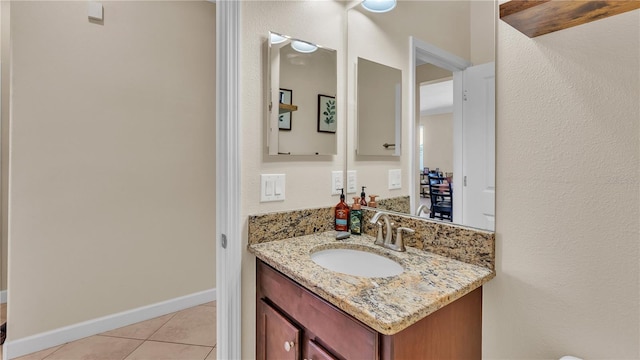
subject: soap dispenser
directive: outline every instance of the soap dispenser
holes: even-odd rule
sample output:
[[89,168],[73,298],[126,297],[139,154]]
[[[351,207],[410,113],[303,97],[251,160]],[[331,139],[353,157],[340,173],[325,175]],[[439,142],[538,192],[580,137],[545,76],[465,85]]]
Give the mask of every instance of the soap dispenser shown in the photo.
[[341,190],[340,201],[335,207],[335,231],[341,231],[348,232],[349,230],[348,222],[349,218],[349,211],[350,213],[349,207],[345,202],[344,188],[339,190]]
[[378,197],[378,195],[370,195],[370,202],[368,204],[369,207],[376,208],[377,206],[376,197]]
[[359,204],[362,206],[367,206],[366,195],[364,189],[367,187],[363,186],[362,185],[362,190],[360,195]]
[[354,196],[354,202],[351,209],[350,216],[350,226],[351,234],[357,235],[361,235],[362,229],[361,227],[362,223],[362,213],[361,206],[359,203],[360,198]]

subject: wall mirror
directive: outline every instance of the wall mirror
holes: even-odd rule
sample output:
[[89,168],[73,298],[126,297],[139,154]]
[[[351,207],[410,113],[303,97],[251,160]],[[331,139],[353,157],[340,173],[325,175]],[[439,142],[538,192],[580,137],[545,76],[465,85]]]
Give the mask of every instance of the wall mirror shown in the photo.
[[402,100],[402,74],[401,70],[372,61],[358,57],[357,62],[357,138],[356,151],[357,155],[400,156],[401,140]]
[[[379,195],[378,208],[430,219],[431,201],[428,176],[423,170],[439,171],[447,185],[451,184],[451,219],[435,219],[490,230],[494,230],[495,188],[495,38],[496,8],[494,1],[470,1],[399,1],[394,9],[385,13],[372,13],[357,4],[347,10],[348,131],[347,142],[347,170],[356,174],[358,186],[367,186],[367,193]],[[360,58],[400,69],[402,79],[401,148],[398,157],[367,159],[360,156],[359,147],[364,140],[360,135]],[[400,187],[391,185],[391,172],[400,170],[401,176]],[[422,205],[424,210],[417,216],[417,210]]]
[[337,54],[335,50],[279,33],[269,32],[268,37],[267,64],[267,83],[269,88],[267,92],[267,147],[270,155],[337,155],[337,133],[339,125],[336,108],[341,105],[336,103],[337,81]]

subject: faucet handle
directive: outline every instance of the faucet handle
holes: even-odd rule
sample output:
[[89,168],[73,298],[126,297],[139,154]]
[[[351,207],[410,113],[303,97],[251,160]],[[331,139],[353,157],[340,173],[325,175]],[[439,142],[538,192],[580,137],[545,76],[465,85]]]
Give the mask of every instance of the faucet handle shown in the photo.
[[393,245],[393,249],[397,251],[406,251],[402,234],[404,232],[411,234],[415,233],[415,230],[405,227],[398,227],[397,230],[395,242],[391,245]]
[[405,232],[409,234],[414,234],[415,232],[416,231],[410,228],[404,227],[398,227],[397,229],[397,233],[400,234],[404,231]]

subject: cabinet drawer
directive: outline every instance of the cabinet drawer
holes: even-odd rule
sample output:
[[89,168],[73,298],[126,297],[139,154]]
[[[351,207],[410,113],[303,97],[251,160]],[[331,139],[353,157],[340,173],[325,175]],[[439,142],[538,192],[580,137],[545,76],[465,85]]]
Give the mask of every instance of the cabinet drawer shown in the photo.
[[290,279],[259,260],[257,260],[257,272],[258,298],[267,298],[292,319],[313,335],[312,340],[316,337],[323,343],[331,347],[331,351],[347,359],[378,359],[378,337],[375,331],[365,326],[337,308],[312,293]]
[[314,341],[311,340],[308,342],[307,353],[304,359],[307,360],[338,360],[326,350]]

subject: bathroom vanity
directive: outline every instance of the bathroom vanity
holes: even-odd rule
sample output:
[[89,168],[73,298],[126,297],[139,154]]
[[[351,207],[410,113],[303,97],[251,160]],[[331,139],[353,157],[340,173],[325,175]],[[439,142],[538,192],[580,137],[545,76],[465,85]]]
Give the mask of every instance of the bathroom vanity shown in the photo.
[[[482,301],[482,285],[496,274],[492,270],[412,248],[401,254],[373,245],[374,238],[370,236],[352,237],[345,241],[335,241],[333,231],[249,246],[257,258],[256,278],[257,282],[257,359],[481,359]],[[404,272],[399,275],[382,278],[353,276],[328,270],[313,262],[310,255],[324,249],[345,248],[376,253],[394,260],[404,268]]]

